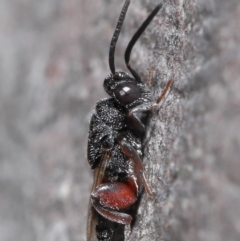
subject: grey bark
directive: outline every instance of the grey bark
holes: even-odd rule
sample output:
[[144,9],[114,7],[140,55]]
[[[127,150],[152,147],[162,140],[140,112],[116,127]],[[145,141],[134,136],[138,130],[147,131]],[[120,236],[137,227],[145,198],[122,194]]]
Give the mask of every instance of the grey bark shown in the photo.
[[[86,150],[88,123],[96,101],[106,96],[102,87],[103,78],[109,73],[107,59],[109,44],[123,1],[93,0],[72,0],[68,1],[50,0],[33,1],[15,0],[2,0],[0,19],[0,172],[0,240],[7,241],[80,241],[84,240],[88,200],[92,179],[92,174],[86,159]],[[198,241],[240,241],[240,100],[238,91],[240,90],[240,2],[236,0],[217,0],[205,1],[172,0],[163,2],[164,7],[148,28],[133,51],[131,63],[145,81],[150,67],[156,67],[152,85],[153,96],[157,98],[168,79],[173,78],[176,82],[159,113],[154,113],[148,128],[143,161],[146,169],[146,175],[155,193],[153,200],[143,195],[136,224],[132,233],[131,240]],[[158,1],[152,0],[132,0],[118,44],[116,54],[116,68],[125,70],[123,53],[130,38]]]

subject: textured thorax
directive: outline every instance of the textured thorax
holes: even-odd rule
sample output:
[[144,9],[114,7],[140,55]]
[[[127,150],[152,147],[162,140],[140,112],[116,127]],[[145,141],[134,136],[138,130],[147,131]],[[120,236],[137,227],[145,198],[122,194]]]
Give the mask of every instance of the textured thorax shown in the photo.
[[103,140],[106,139],[110,142],[110,144],[114,145],[115,140],[118,136],[120,130],[124,130],[127,126],[126,117],[125,111],[112,99],[105,99],[98,102],[96,106],[95,110],[91,118],[90,125],[88,141],[88,160],[92,168],[95,168],[98,164],[101,158],[103,151]]
[[126,126],[126,115],[124,109],[115,102],[113,98],[109,98],[111,99],[104,99],[100,101],[96,104],[96,113],[103,123],[108,126],[115,130],[120,130],[125,128]]

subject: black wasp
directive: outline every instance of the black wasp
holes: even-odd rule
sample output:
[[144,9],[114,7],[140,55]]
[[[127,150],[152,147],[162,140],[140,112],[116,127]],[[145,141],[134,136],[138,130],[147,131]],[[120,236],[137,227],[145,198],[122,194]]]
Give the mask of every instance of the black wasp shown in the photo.
[[104,80],[104,89],[112,98],[102,100],[97,103],[90,122],[88,145],[88,160],[91,167],[94,171],[94,181],[91,195],[87,228],[87,241],[91,241],[96,230],[98,240],[103,241],[125,241],[130,231],[130,226],[136,212],[136,204],[144,188],[149,195],[153,195],[144,175],[144,169],[142,163],[142,141],[144,137],[148,115],[150,111],[156,108],[170,89],[173,83],[171,79],[167,84],[161,95],[157,101],[153,101],[151,91],[132,67],[129,62],[132,49],[136,42],[149,24],[161,8],[163,4],[158,4],[133,36],[128,45],[125,54],[125,63],[130,72],[132,77],[123,72],[115,72],[114,58],[115,48],[124,20],[130,1],[126,0],[123,7],[114,33],[111,41],[109,55],[109,65],[111,72]]

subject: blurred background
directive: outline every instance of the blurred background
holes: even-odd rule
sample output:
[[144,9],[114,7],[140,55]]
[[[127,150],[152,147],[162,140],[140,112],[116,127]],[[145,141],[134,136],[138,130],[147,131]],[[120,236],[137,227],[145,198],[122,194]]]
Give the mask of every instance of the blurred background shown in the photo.
[[[109,72],[108,63],[109,44],[123,1],[117,0],[1,0],[0,5],[0,241],[83,241],[85,236],[87,209],[92,181],[92,173],[86,159],[86,152],[89,120],[96,101],[107,96],[102,87],[103,80]],[[157,137],[172,139],[162,146],[167,150],[173,150],[172,161],[161,166],[159,176],[164,177],[170,169],[180,173],[175,184],[171,182],[159,185],[168,193],[160,204],[163,208],[162,223],[154,226],[155,230],[161,229],[164,241],[197,240],[215,241],[226,240],[240,241],[240,174],[239,149],[240,145],[239,68],[240,59],[239,42],[240,1],[236,0],[194,1],[166,0],[162,15],[163,27],[156,19],[154,35],[149,29],[148,35],[142,38],[140,48],[132,54],[136,67],[145,79],[148,67],[157,66],[165,82],[171,75],[177,80],[174,100],[168,107],[174,110],[174,115],[161,119],[161,126],[170,123],[165,136]],[[123,53],[130,38],[139,25],[158,1],[144,0],[133,0],[128,13],[116,52],[116,66],[124,69]],[[165,35],[160,31],[160,24],[165,30]],[[167,54],[160,56],[158,50]],[[150,238],[141,240],[159,240]]]
[[88,201],[92,180],[92,175],[86,157],[86,150],[89,120],[95,102],[105,96],[102,86],[102,81],[108,72],[107,57],[109,42],[113,29],[108,20],[108,14],[101,6],[103,1],[61,0],[45,0],[41,1],[27,0],[1,0],[0,7],[0,173],[0,241],[51,241],[84,240]]

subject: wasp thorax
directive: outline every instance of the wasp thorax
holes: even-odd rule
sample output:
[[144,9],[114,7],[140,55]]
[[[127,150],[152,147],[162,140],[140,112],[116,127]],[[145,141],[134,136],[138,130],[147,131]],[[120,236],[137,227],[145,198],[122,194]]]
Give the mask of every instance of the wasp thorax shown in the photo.
[[120,103],[125,104],[123,105],[129,104],[133,102],[139,98],[140,96],[141,98],[141,90],[139,86],[135,83],[128,83],[124,82],[117,85],[113,92],[114,92],[115,97]]

